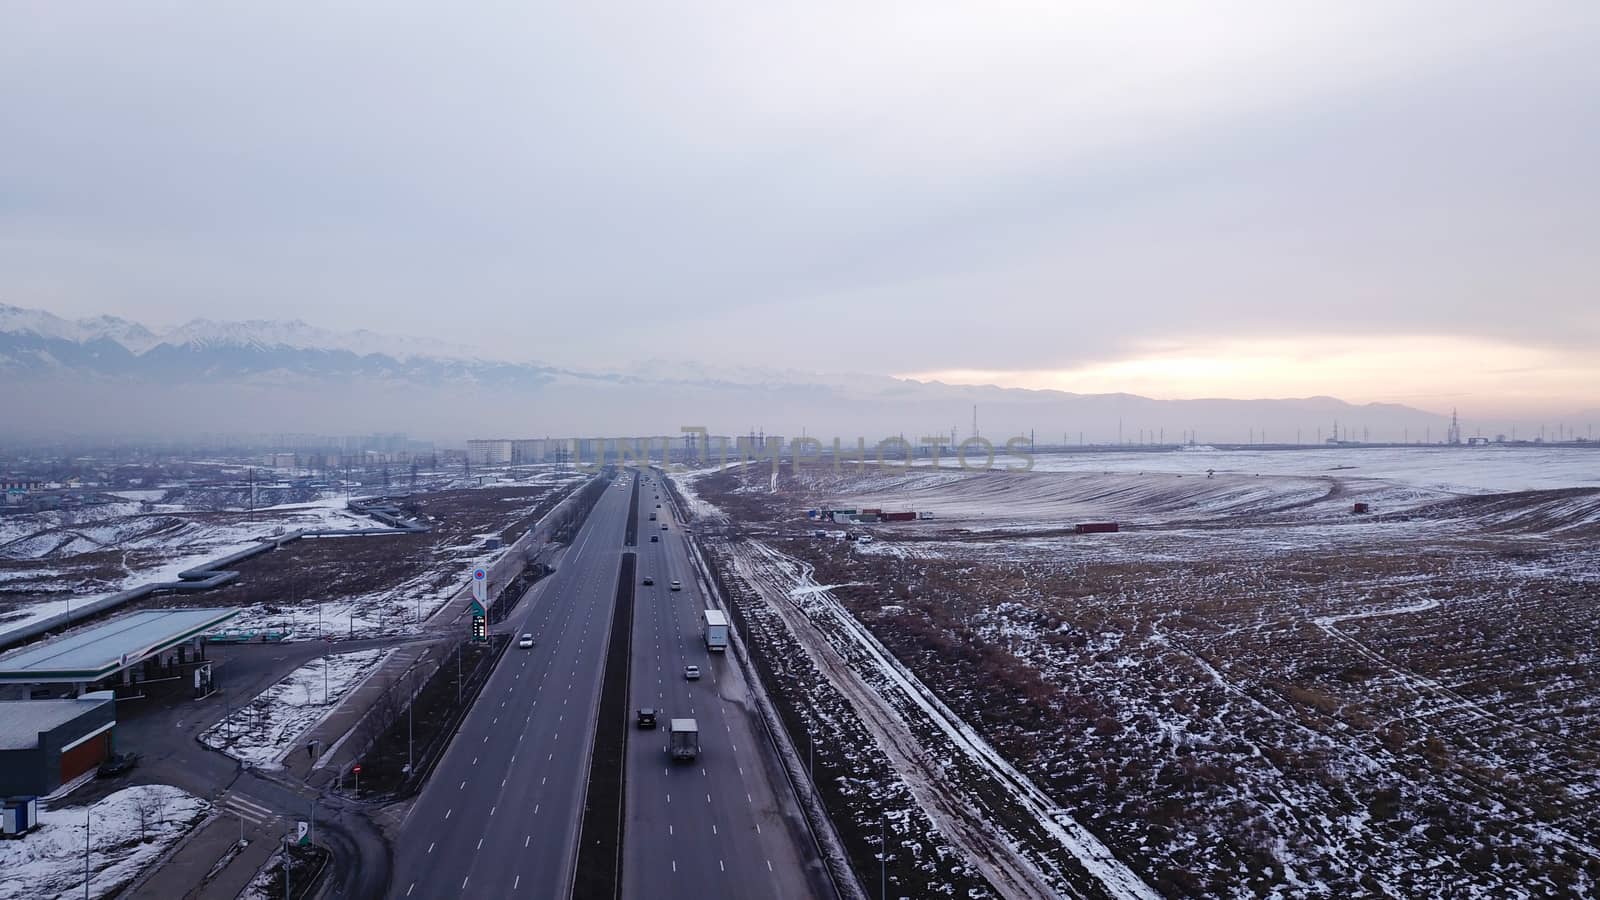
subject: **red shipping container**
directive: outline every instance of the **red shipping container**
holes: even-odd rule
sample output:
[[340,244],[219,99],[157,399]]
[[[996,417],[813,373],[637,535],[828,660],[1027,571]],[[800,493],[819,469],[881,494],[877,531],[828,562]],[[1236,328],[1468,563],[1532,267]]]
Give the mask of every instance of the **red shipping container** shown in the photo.
[[1099,523],[1081,523],[1075,526],[1075,532],[1079,534],[1100,533],[1114,533],[1119,531],[1119,524],[1115,522],[1103,522]]

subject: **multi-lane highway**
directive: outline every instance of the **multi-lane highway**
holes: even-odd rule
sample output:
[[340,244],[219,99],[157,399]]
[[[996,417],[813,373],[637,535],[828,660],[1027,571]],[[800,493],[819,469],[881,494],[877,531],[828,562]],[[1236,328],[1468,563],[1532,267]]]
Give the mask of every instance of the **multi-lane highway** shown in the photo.
[[630,497],[627,488],[606,489],[554,573],[534,589],[535,602],[513,613],[508,630],[533,633],[538,641],[532,649],[508,648],[405,821],[396,843],[393,897],[565,897],[572,874],[603,666]]
[[[688,557],[684,534],[654,473],[642,487],[639,508],[638,575],[630,673],[630,708],[658,708],[658,729],[634,729],[627,748],[622,897],[824,897],[832,892],[791,792],[750,705],[748,687],[733,656],[706,650],[701,613],[707,606]],[[667,727],[672,717],[697,719],[702,754],[691,763],[673,763],[667,752]],[[699,665],[702,680],[685,680],[684,666]],[[653,587],[641,584],[646,574],[654,580]],[[674,579],[682,583],[679,592],[669,588]]]
[[[751,708],[747,685],[733,657],[706,651],[701,614],[706,604],[658,474],[652,473],[640,492],[637,548],[623,546],[633,478],[625,476],[604,492],[555,571],[507,621],[508,630],[537,636],[533,649],[508,648],[405,821],[396,842],[391,897],[569,897],[621,554],[638,552],[637,578],[649,573],[655,586],[636,585],[628,709],[646,706],[660,709],[658,730],[632,729],[626,758],[622,897],[825,897],[834,893],[785,778]],[[673,764],[665,749],[670,718],[695,717],[700,727],[701,756],[690,764]],[[700,665],[703,680],[685,681],[684,665]],[[653,511],[669,528],[647,519]]]

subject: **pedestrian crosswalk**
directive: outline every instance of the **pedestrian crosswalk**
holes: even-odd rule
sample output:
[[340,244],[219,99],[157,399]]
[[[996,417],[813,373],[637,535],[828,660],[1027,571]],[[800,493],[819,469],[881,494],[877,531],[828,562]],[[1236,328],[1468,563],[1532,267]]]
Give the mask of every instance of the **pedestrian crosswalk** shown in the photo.
[[224,810],[229,814],[240,817],[257,825],[264,826],[276,821],[278,817],[271,809],[252,799],[237,793],[231,793],[222,802]]

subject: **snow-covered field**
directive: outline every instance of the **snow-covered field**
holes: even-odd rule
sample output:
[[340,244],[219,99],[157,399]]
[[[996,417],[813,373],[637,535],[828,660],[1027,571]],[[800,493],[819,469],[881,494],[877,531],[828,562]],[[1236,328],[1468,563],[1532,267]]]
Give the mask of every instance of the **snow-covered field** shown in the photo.
[[[1015,792],[1032,783],[1143,882],[1166,896],[1590,896],[1600,881],[1600,850],[1586,837],[1600,826],[1600,709],[1599,653],[1588,638],[1600,589],[1600,452],[1521,447],[1067,454],[1059,472],[784,471],[774,494],[768,477],[701,474],[685,492],[729,515],[746,540],[711,547],[733,575],[747,618],[825,641],[872,692],[836,684],[936,825],[965,854],[1006,855],[960,835],[999,834],[1055,891],[1115,891],[1088,865],[1063,857],[1048,823],[1067,824]],[[878,538],[868,545],[813,538],[803,510],[825,505],[935,511],[935,520],[857,527]],[[1021,777],[998,779],[961,748],[966,727]],[[917,711],[919,689],[951,712],[950,728]],[[1073,535],[1073,522],[1121,520],[1120,534]],[[985,871],[996,887],[1022,869]],[[885,727],[900,720],[912,742]]]
[[296,748],[298,739],[331,711],[343,697],[378,667],[392,650],[376,649],[328,656],[301,667],[202,734],[201,742],[242,761],[264,767],[271,767]]
[[87,818],[89,843],[89,897],[107,897],[125,885],[204,817],[210,804],[175,787],[164,785],[139,785],[117,791],[86,809],[81,805],[40,810],[41,827],[21,840],[0,841],[0,900],[69,900],[84,897],[85,827]]
[[138,504],[110,504],[69,513],[45,513],[6,522],[9,538],[0,536],[0,572],[6,592],[30,599],[0,613],[0,634],[125,589],[152,582],[177,580],[178,573],[291,531],[324,528],[371,528],[375,521],[346,511],[343,497],[241,513],[179,512],[169,513],[141,512]]
[[1483,493],[1600,486],[1600,448],[1508,446],[1420,446],[1416,447],[1354,447],[1283,450],[1221,450],[1208,447],[1173,451],[1060,453],[1035,456],[1034,472],[1121,473],[1149,472],[1203,477],[1208,469],[1223,474],[1312,477],[1330,475],[1382,480],[1426,490],[1455,493]]

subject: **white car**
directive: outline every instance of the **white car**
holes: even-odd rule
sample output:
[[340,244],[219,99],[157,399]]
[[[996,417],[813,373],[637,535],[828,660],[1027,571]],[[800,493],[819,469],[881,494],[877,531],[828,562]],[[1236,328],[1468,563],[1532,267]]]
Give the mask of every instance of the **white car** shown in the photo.
[[701,676],[700,670],[697,665],[686,665],[684,668],[684,677],[688,680],[699,680]]
[[670,584],[670,591],[681,591],[682,587],[681,582],[677,580],[673,580]]
[[524,649],[532,648],[534,645],[534,636],[530,633],[524,633],[520,638],[518,646]]

